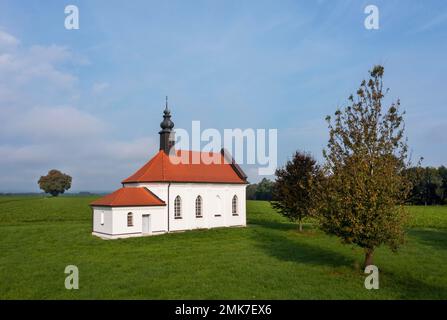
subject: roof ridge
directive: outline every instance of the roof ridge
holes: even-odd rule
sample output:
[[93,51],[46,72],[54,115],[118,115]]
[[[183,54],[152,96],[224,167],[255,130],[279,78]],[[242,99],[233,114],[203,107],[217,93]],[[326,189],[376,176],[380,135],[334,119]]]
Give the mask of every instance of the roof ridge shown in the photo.
[[247,181],[248,176],[245,173],[239,165],[234,159],[231,153],[230,153],[224,148],[222,148],[220,152],[222,157],[223,157],[224,161],[229,161],[229,163],[231,167],[242,180]]
[[192,152],[201,153],[205,153],[220,154],[220,150],[219,152],[209,151],[192,150],[184,149],[177,149],[178,152],[185,152],[194,153]]

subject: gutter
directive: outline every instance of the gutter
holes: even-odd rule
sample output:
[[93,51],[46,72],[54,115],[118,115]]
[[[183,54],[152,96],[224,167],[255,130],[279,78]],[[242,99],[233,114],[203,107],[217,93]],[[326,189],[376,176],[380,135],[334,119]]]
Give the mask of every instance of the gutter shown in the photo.
[[167,232],[171,231],[170,230],[170,221],[169,217],[170,207],[170,187],[171,183],[169,182],[168,186],[167,199],[167,211],[168,209],[167,214]]

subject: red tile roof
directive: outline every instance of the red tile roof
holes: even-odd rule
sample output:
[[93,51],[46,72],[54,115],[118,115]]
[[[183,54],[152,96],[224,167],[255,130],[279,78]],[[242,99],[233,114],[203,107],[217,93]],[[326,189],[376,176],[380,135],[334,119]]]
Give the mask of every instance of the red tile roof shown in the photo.
[[[206,153],[193,151],[177,150],[175,156],[170,156],[161,150],[140,169],[128,178],[122,181],[122,183],[141,182],[194,182],[217,183],[226,183],[243,184],[247,183],[246,176],[238,166],[232,161],[224,161],[224,155],[221,153]],[[211,159],[218,159],[221,163],[204,163],[202,156],[214,157]],[[180,160],[185,158],[189,160],[188,163],[181,163]],[[196,159],[199,161],[192,161]]]
[[114,192],[96,200],[90,203],[91,206],[108,206],[112,207],[143,206],[163,206],[167,204],[159,198],[149,190],[147,188],[137,187],[120,188]]

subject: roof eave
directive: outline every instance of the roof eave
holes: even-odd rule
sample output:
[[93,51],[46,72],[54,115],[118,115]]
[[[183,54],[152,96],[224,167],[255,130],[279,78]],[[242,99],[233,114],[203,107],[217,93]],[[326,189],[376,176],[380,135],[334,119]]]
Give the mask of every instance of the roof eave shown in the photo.
[[117,207],[153,207],[162,206],[166,206],[166,203],[162,203],[164,204],[153,204],[135,205],[110,205],[90,204],[90,207],[112,207],[110,208]]
[[246,181],[234,182],[230,182],[218,181],[220,182],[214,181],[189,181],[171,180],[143,180],[139,181],[131,181],[123,182],[123,184],[134,183],[200,183],[219,184],[249,184],[249,182],[245,180]]

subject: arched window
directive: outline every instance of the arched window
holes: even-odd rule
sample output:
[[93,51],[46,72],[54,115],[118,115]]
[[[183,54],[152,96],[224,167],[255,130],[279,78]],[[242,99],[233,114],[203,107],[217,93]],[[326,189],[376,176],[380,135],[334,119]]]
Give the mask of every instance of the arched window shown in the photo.
[[174,201],[174,218],[176,219],[180,219],[182,218],[181,213],[181,200],[180,196],[176,196],[175,200]]
[[195,208],[196,218],[202,218],[202,198],[200,195],[196,197],[195,203]]
[[238,215],[238,199],[236,195],[234,195],[232,199],[232,214],[234,215]]
[[133,226],[133,216],[132,212],[129,212],[127,215],[127,226],[129,227]]

